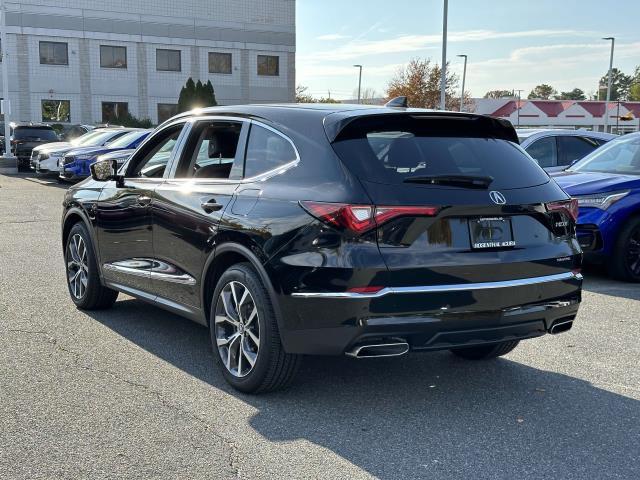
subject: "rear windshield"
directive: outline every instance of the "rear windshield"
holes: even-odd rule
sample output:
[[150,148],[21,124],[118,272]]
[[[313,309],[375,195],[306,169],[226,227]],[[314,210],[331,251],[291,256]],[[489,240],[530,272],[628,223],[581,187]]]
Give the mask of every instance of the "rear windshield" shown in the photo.
[[[361,179],[377,183],[402,184],[410,177],[454,176],[491,178],[488,188],[510,189],[540,185],[549,181],[548,175],[517,146],[506,140],[487,137],[485,132],[476,133],[470,128],[446,128],[444,122],[409,119],[404,119],[367,122],[356,127],[346,134],[341,133],[333,146],[340,159]],[[429,185],[437,188],[441,185]]]
[[25,127],[15,127],[13,135],[14,139],[27,140],[51,140],[53,141],[58,140],[58,137],[54,130],[49,128]]

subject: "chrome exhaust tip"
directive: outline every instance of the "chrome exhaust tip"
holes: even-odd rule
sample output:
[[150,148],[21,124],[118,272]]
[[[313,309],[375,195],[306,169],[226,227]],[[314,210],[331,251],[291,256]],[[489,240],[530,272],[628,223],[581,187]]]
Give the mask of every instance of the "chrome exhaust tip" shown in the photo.
[[358,345],[346,352],[346,355],[356,358],[370,358],[393,357],[404,355],[408,352],[410,348],[408,343],[403,341],[395,342]]
[[551,334],[557,334],[565,332],[571,329],[573,322],[573,318],[572,320],[562,321],[553,324],[549,330],[550,335]]

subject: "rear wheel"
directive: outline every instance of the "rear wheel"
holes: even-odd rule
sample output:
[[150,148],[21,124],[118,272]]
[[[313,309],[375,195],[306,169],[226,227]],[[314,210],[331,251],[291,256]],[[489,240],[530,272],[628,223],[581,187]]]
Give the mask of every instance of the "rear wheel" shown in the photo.
[[624,226],[619,235],[613,250],[614,253],[608,266],[609,273],[613,278],[624,281],[636,282],[640,282],[640,218],[635,218],[630,221]]
[[288,354],[284,351],[280,338],[276,319],[270,297],[259,276],[250,264],[243,263],[232,266],[222,275],[213,294],[210,318],[210,335],[214,353],[228,383],[238,390],[248,393],[266,392],[283,388],[291,382],[299,368],[301,356]]
[[79,222],[72,227],[69,233],[65,250],[65,261],[68,287],[71,298],[78,308],[88,310],[110,308],[117,299],[118,292],[102,285],[100,281],[97,262],[95,257],[91,238],[85,225]]
[[469,347],[455,348],[450,350],[453,354],[459,357],[472,360],[482,360],[494,358],[505,355],[515,349],[520,342],[517,340],[495,344]]

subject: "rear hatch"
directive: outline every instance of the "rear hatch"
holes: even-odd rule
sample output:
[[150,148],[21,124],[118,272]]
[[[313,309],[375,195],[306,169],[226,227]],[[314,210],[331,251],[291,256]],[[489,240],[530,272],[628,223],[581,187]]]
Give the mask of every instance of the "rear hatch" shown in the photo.
[[[574,236],[576,205],[518,145],[513,127],[485,117],[450,114],[418,114],[412,113],[359,117],[344,124],[331,143],[339,158],[360,181],[376,207],[377,244],[390,272],[391,286],[419,286],[501,281],[562,273],[573,268],[580,252]],[[411,206],[435,207],[418,210],[417,216],[412,214]]]

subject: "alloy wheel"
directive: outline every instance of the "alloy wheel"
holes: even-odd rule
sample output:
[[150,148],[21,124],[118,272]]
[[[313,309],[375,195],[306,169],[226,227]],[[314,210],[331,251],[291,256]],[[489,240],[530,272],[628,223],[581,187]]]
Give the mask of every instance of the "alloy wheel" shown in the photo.
[[628,267],[630,272],[636,277],[640,276],[640,228],[636,228],[631,234],[629,239],[626,258]]
[[215,334],[218,350],[223,363],[229,372],[236,377],[245,377],[253,370],[258,356],[260,341],[260,330],[257,306],[251,293],[245,285],[237,281],[231,281],[223,287],[218,298],[215,311]]
[[80,234],[75,233],[67,245],[67,253],[66,257],[67,263],[67,273],[70,290],[73,296],[77,299],[81,299],[84,295],[86,291],[88,280],[88,255],[86,243]]

